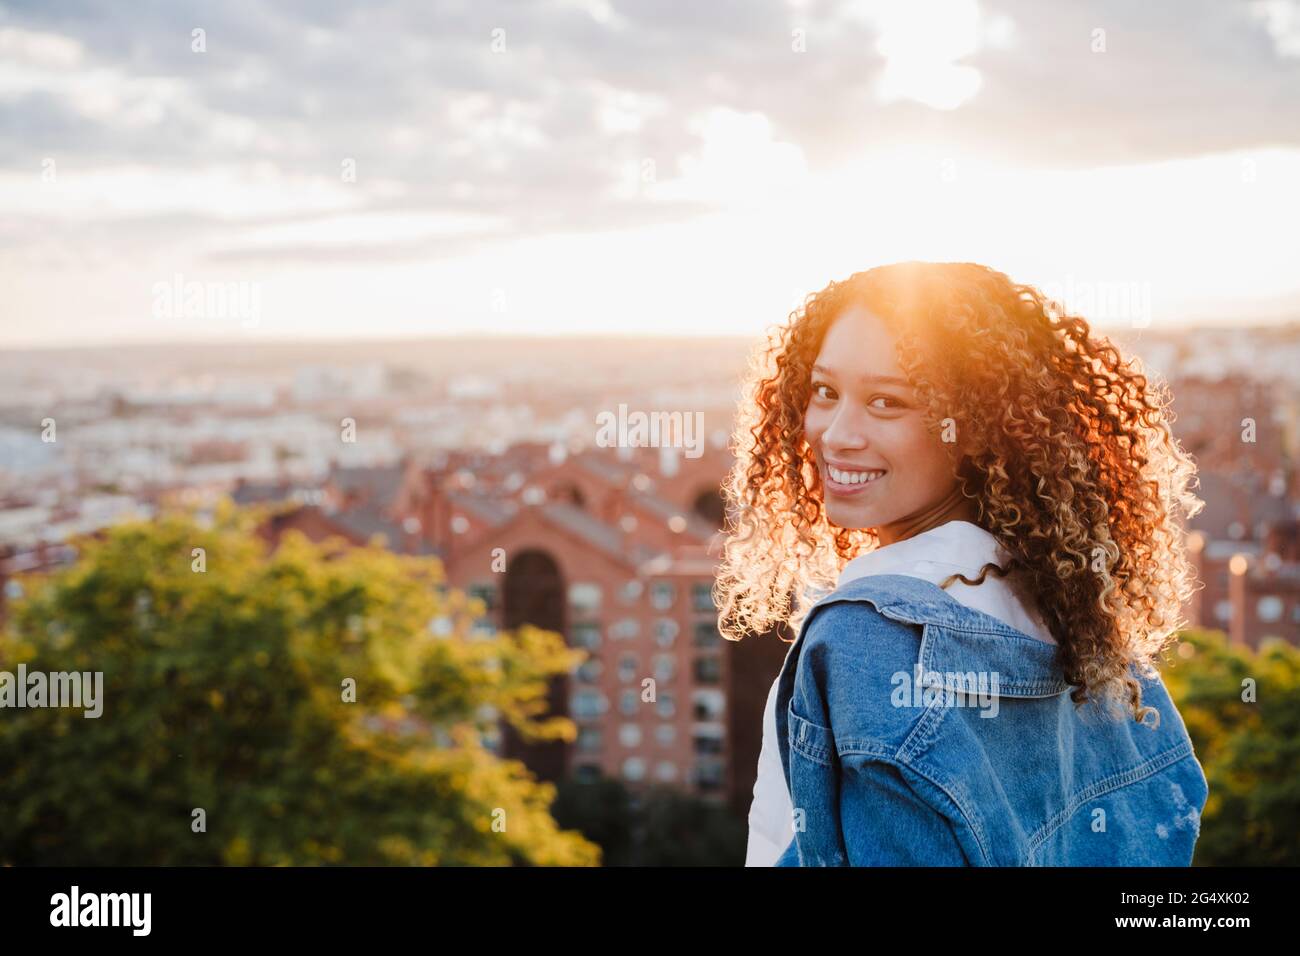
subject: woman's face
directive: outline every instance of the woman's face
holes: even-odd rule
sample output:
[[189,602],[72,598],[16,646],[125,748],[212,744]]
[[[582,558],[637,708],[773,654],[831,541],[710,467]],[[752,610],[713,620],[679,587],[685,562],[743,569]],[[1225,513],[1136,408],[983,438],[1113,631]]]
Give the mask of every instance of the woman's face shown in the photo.
[[896,361],[895,339],[882,320],[860,304],[846,308],[829,326],[811,374],[812,393],[805,414],[805,436],[814,453],[824,491],[826,516],[832,525],[853,529],[876,528],[882,545],[925,529],[934,518],[970,517],[959,494],[956,514],[951,500],[958,486],[948,447],[924,423],[922,410]]

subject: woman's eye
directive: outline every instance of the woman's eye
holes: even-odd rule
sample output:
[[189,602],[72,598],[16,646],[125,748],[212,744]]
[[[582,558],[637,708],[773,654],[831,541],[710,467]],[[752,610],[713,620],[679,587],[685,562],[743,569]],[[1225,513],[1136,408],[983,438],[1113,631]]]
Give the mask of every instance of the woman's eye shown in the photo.
[[[832,400],[833,390],[829,386],[824,383],[814,383],[812,387],[813,393],[818,397],[827,400]],[[832,393],[830,396],[821,394],[822,389]]]
[[893,409],[901,409],[906,407],[904,403],[891,396],[881,395],[872,399],[873,402],[880,400],[895,403],[891,406],[884,406]]

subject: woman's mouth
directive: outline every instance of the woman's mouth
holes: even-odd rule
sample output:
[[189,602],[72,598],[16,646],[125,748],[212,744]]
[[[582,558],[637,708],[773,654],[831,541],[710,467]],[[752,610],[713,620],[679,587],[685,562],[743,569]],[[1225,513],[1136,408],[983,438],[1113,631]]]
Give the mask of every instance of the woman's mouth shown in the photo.
[[848,470],[826,465],[826,472],[827,476],[826,483],[828,491],[838,496],[850,496],[863,493],[886,473],[884,470]]

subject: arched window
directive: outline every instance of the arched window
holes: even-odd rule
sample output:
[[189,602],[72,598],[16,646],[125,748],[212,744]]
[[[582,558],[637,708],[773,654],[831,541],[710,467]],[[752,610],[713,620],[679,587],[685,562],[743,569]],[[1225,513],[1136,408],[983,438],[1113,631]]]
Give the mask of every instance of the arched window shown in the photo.
[[[567,635],[567,617],[566,586],[558,565],[551,555],[539,550],[527,550],[511,557],[507,565],[502,591],[502,626],[509,631],[527,624],[543,629]],[[514,727],[502,722],[502,757],[520,760],[541,779],[556,782],[565,776],[567,744],[562,741],[523,742]],[[550,680],[547,696],[549,715],[568,716],[569,690],[569,674],[560,674]],[[584,697],[581,706],[591,706],[591,698]]]

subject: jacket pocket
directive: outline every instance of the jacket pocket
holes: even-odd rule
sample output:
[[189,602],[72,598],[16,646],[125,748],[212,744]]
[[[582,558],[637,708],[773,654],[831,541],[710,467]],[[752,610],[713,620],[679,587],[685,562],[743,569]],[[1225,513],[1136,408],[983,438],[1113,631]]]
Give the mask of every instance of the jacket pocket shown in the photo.
[[806,758],[828,768],[834,765],[836,753],[833,735],[830,729],[815,723],[797,714],[791,705],[788,709],[788,722],[789,746]]
[[793,816],[794,858],[799,866],[845,866],[849,863],[841,832],[839,807],[840,770],[830,729],[808,720],[787,706],[790,789]]

